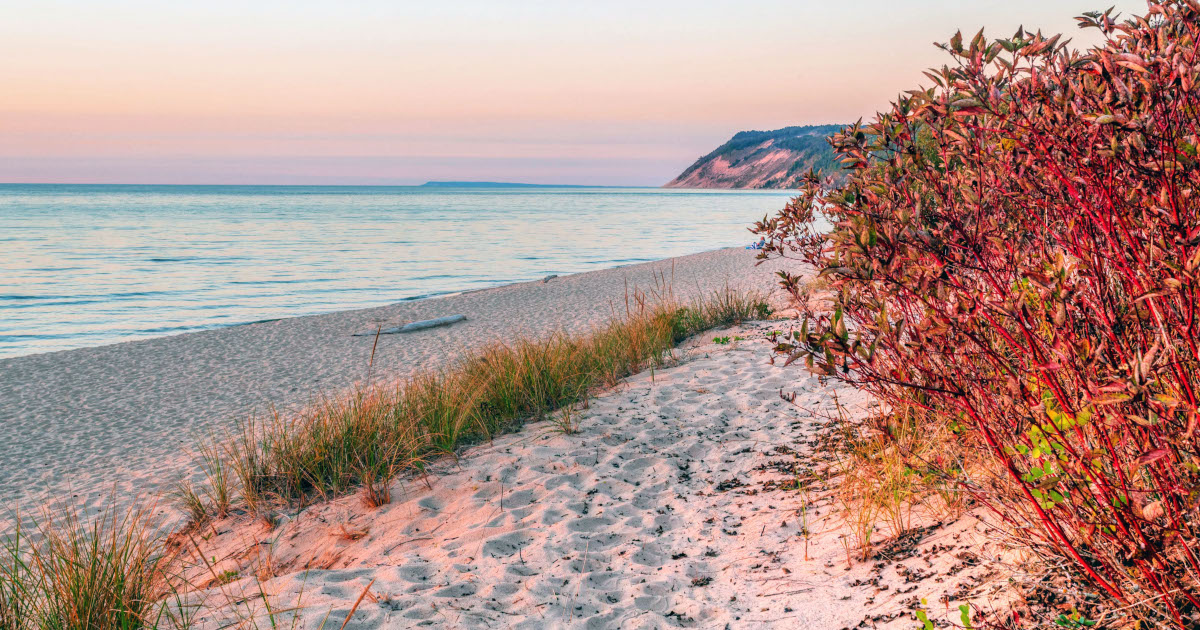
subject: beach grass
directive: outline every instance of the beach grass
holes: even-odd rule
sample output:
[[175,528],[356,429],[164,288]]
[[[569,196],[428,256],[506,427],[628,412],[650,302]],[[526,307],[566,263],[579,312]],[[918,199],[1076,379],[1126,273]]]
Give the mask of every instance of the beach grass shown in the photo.
[[[685,306],[660,296],[653,300],[636,293],[627,301],[625,315],[576,338],[560,333],[538,340],[521,339],[490,344],[442,370],[420,373],[400,383],[364,387],[341,396],[326,396],[296,415],[275,414],[247,419],[235,432],[210,438],[200,445],[201,481],[178,484],[174,496],[195,527],[241,509],[268,521],[278,506],[301,506],[362,490],[364,503],[375,508],[390,501],[390,482],[402,473],[424,474],[429,461],[454,453],[459,447],[519,428],[527,421],[557,418],[559,426],[576,427],[571,410],[601,388],[614,386],[627,375],[666,364],[679,341],[705,330],[769,314],[760,296],[726,290]],[[187,596],[197,589],[172,573],[185,539],[193,540],[187,530],[171,537],[155,527],[151,509],[140,508],[83,518],[74,510],[45,514],[26,530],[17,530],[0,542],[0,630],[91,628],[106,630],[191,626],[195,607]]]
[[958,519],[968,509],[968,499],[963,491],[970,454],[951,429],[949,419],[914,406],[903,406],[880,411],[861,421],[852,421],[838,404],[839,414],[831,424],[833,428],[832,452],[837,460],[832,472],[838,477],[834,497],[852,537],[860,561],[867,561],[873,556],[875,546],[883,538],[897,539],[912,529],[914,509],[951,521]]
[[[363,489],[365,503],[376,507],[390,499],[386,487],[399,473],[423,473],[431,460],[454,453],[459,447],[520,428],[526,421],[560,417],[600,388],[614,386],[624,377],[644,369],[662,367],[678,342],[701,331],[768,315],[769,310],[759,295],[723,290],[689,304],[679,304],[668,295],[629,294],[623,316],[578,337],[560,333],[536,340],[524,339],[493,343],[469,354],[445,369],[420,373],[401,382],[361,387],[345,395],[324,397],[294,416],[274,413],[247,419],[236,431],[203,445],[209,486],[227,480],[219,472],[228,469],[237,483],[241,505],[254,514],[278,505],[300,507]],[[228,505],[230,492],[207,487],[184,493],[183,505],[196,521],[218,510],[218,496]],[[221,452],[217,462],[209,455]]]
[[[235,432],[212,437],[199,446],[200,482],[182,481],[173,495],[195,526],[243,509],[268,521],[276,507],[306,505],[361,490],[368,507],[389,503],[391,481],[403,473],[424,474],[428,461],[454,453],[458,447],[517,429],[530,420],[565,418],[566,426],[574,426],[570,410],[595,392],[645,368],[665,365],[680,340],[702,331],[769,314],[759,295],[723,291],[685,306],[659,295],[652,303],[644,294],[631,294],[623,316],[580,337],[558,334],[535,340],[500,341],[469,354],[443,370],[420,373],[400,383],[368,386],[341,396],[327,396],[303,412],[288,416],[276,413],[244,421]],[[83,518],[75,511],[47,512],[27,529],[19,529],[0,541],[0,630],[89,628],[96,629],[190,628],[193,611],[186,594],[196,589],[172,574],[181,547],[154,525],[151,510],[140,508]]]
[[149,512],[142,508],[124,512],[110,511],[90,519],[83,519],[73,510],[65,510],[55,516],[47,512],[27,530],[18,529],[0,543],[0,628],[7,630],[64,630],[82,628],[101,630],[131,630],[157,627],[163,608],[161,603],[169,594],[164,572],[169,556],[150,525]]

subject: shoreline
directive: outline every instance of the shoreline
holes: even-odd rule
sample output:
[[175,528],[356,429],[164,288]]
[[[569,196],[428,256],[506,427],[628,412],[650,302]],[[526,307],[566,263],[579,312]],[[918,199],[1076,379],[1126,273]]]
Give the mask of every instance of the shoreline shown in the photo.
[[675,298],[686,301],[725,287],[771,291],[780,261],[754,266],[754,252],[736,247],[667,259],[478,289],[375,307],[272,320],[98,346],[0,359],[0,419],[10,434],[9,454],[0,464],[0,501],[25,511],[50,499],[70,497],[84,514],[107,507],[113,498],[131,500],[161,493],[187,469],[187,452],[204,434],[231,429],[236,422],[258,412],[295,409],[320,396],[345,391],[362,382],[371,363],[373,337],[350,337],[355,331],[458,313],[468,315],[465,322],[412,334],[381,336],[374,356],[372,381],[399,379],[416,371],[444,366],[463,351],[489,342],[552,332],[582,332],[611,318],[622,309],[626,290],[654,290],[656,282],[668,281]]
[[257,325],[309,318],[326,317],[365,311],[399,307],[415,302],[422,302],[471,295],[530,284],[542,284],[551,280],[566,279],[601,272],[610,272],[642,265],[655,265],[681,259],[724,251],[746,249],[741,246],[731,246],[666,258],[631,262],[578,272],[565,272],[527,280],[501,281],[497,284],[476,288],[436,292],[401,298],[381,304],[294,315],[290,315],[197,328],[153,337],[140,337],[86,346],[0,357],[0,379],[2,379],[6,362],[50,355],[100,349],[127,344],[150,342],[196,334],[209,333]]
[[[136,330],[133,338],[71,348],[35,352],[10,356],[0,356],[0,368],[3,368],[3,361],[47,354],[70,352],[145,341],[151,341],[170,337],[235,328],[302,318],[328,316],[347,312],[392,307],[411,302],[440,299],[489,291],[511,286],[544,281],[543,279],[532,278],[527,280],[519,280],[513,281],[501,280],[496,284],[476,288],[451,290],[442,292],[434,292],[400,298],[371,306],[362,306],[310,313],[274,317],[208,326],[195,326],[188,329],[156,336],[139,336]],[[552,274],[553,278],[562,278],[595,272],[613,270],[636,265],[654,263],[718,250],[706,250],[692,254],[656,260],[643,260],[583,271]],[[721,249],[736,249],[735,246]]]
[[[978,513],[913,501],[901,526],[875,511],[865,535],[852,513],[859,507],[839,489],[846,455],[828,451],[846,422],[860,422],[876,405],[868,394],[773,361],[771,331],[791,329],[797,305],[776,288],[776,269],[799,270],[794,260],[754,266],[755,251],[733,248],[376,307],[292,318],[0,361],[0,394],[20,390],[23,401],[0,395],[0,422],[18,407],[7,461],[0,461],[0,491],[25,490],[8,526],[28,517],[31,503],[86,519],[137,508],[170,549],[186,535],[194,548],[178,549],[179,600],[196,628],[267,627],[280,610],[295,627],[318,628],[329,618],[363,626],[542,627],[546,624],[649,627],[710,621],[771,627],[907,627],[919,610],[951,620],[953,601],[990,617],[1014,597],[1004,582],[1015,566]],[[384,485],[381,503],[369,500],[370,487],[296,506],[185,513],[167,493],[180,478],[210,488],[192,449],[206,432],[220,432],[273,402],[284,412],[362,384],[369,365],[376,385],[448,366],[483,344],[588,333],[608,321],[624,319],[626,297],[634,290],[662,292],[684,303],[724,289],[758,292],[785,320],[747,321],[701,332],[677,345],[663,364],[626,375],[561,412],[569,428],[541,417],[428,462],[422,484],[403,473]],[[467,321],[404,335],[351,337],[368,322],[393,324],[462,312]],[[27,412],[34,403],[80,404],[91,415],[73,418]],[[35,485],[14,486],[15,462],[21,459],[46,465]],[[74,378],[74,389],[53,399],[32,397],[30,389],[54,394],[52,378]],[[15,373],[4,369],[22,359],[47,371]],[[280,385],[291,389],[275,400],[259,402]],[[183,356],[175,371],[157,368]],[[943,613],[924,602],[946,602]]]

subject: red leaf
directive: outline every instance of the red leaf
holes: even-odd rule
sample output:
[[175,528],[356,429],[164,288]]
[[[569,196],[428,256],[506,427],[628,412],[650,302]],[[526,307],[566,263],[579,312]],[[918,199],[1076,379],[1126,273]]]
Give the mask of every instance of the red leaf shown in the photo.
[[1160,448],[1148,452],[1141,455],[1135,460],[1134,465],[1135,469],[1139,467],[1148,465],[1156,461],[1167,457],[1170,455],[1170,451],[1164,448]]

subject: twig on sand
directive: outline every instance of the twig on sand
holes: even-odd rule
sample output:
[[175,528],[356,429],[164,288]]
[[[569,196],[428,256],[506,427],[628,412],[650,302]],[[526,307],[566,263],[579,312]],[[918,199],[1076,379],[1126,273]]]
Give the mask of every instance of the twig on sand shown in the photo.
[[574,602],[582,590],[583,582],[587,579],[582,575],[586,571],[586,567],[588,556],[588,552],[590,548],[590,538],[585,545],[585,552],[579,575],[580,573],[580,582],[577,588],[577,592],[573,596],[567,611],[568,615],[573,618]]
[[382,324],[378,324],[371,352],[367,373],[366,382],[368,386],[370,385],[374,360],[380,335],[382,331]]
[[762,597],[772,597],[786,595],[790,595],[810,592],[814,588],[802,588],[793,590],[776,592],[772,593],[761,593],[757,596]]
[[405,544],[418,541],[428,540],[432,540],[432,537],[419,537],[417,538],[413,538],[399,542],[385,550],[384,549],[383,555],[386,555],[396,548]]
[[343,630],[347,626],[353,615],[369,591],[375,580],[373,578],[364,589],[355,602],[339,630]]

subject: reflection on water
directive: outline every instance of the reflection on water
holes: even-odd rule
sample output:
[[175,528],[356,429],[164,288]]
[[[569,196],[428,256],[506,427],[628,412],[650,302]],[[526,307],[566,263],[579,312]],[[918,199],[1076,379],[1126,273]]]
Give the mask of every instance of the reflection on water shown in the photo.
[[5,185],[0,186],[0,357],[82,347],[263,320],[385,304],[415,298],[656,259],[751,242],[746,226],[783,205],[789,194],[782,191],[695,191],[595,188],[262,187]]

